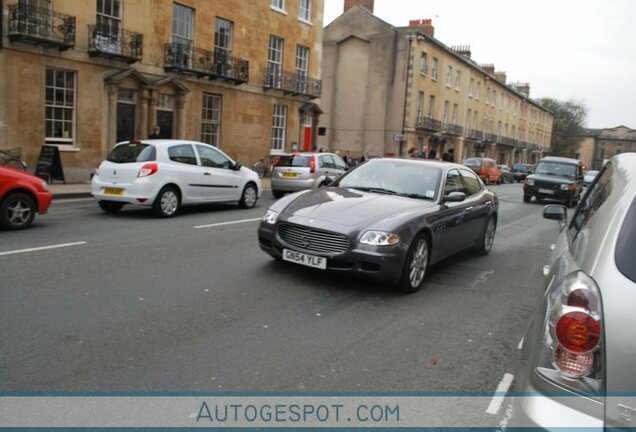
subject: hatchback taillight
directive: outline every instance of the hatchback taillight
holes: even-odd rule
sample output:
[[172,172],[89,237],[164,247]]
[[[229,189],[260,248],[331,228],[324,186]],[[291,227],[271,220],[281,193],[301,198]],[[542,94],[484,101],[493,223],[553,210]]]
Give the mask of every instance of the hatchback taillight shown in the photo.
[[158,171],[158,167],[157,163],[148,163],[144,165],[143,165],[139,171],[138,174],[138,178],[150,176]]
[[600,292],[594,280],[584,272],[578,271],[567,276],[563,280],[552,285],[546,295],[547,307],[543,338],[537,371],[562,386],[594,395],[601,391],[603,367],[602,314]]
[[316,159],[315,155],[312,155],[310,161],[310,173],[314,173],[316,169]]

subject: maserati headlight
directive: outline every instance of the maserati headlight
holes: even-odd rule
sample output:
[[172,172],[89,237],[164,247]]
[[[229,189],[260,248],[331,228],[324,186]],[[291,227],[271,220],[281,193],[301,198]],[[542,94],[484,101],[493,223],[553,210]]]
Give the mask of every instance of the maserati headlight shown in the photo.
[[269,224],[275,224],[276,221],[279,215],[280,214],[270,209],[268,209],[265,214],[261,217],[262,222]]
[[400,242],[400,238],[398,234],[380,231],[366,231],[360,239],[360,243],[365,244],[371,245],[382,246],[394,245]]

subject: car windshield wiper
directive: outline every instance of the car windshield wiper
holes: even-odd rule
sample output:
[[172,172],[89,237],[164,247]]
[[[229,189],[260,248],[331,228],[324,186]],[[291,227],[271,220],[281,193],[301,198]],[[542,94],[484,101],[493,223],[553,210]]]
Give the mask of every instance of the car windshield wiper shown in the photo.
[[395,191],[378,187],[374,187],[354,186],[346,186],[346,187],[367,192],[378,193],[393,195],[399,195],[399,193]]
[[432,201],[435,198],[424,195],[413,193],[401,193],[398,195],[410,198],[421,199],[428,200]]

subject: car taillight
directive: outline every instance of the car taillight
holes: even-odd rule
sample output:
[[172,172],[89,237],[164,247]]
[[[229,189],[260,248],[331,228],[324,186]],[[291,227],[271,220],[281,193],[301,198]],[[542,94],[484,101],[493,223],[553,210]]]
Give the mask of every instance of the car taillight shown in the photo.
[[312,155],[310,161],[310,173],[314,173],[316,169],[316,159],[314,155]]
[[601,393],[603,368],[602,313],[601,301],[599,289],[593,279],[581,270],[568,275],[561,281],[551,285],[546,296],[547,306],[542,345],[537,367],[538,372],[562,386],[594,396]]
[[149,176],[157,172],[158,171],[158,167],[157,163],[148,163],[144,165],[141,168],[138,173],[138,178]]
[[572,311],[565,314],[558,319],[555,329],[556,340],[562,347],[571,352],[576,353],[586,353],[591,351],[597,347],[600,341],[600,323],[588,313],[581,311]]

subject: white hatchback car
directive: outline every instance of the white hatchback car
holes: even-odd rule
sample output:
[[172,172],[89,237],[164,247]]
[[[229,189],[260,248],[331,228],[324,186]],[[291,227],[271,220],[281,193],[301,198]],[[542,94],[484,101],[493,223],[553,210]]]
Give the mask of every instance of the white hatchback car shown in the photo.
[[144,140],[118,143],[111,151],[106,160],[101,163],[92,179],[92,193],[102,210],[108,213],[116,213],[126,204],[149,206],[161,217],[170,217],[177,213],[181,205],[221,202],[238,202],[242,208],[253,208],[262,193],[261,181],[256,173],[234,161],[219,149],[204,143],[182,140]]
[[514,398],[510,429],[579,431],[636,430],[636,339],[633,334],[636,327],[636,164],[636,153],[626,152],[615,156],[606,163],[583,197],[572,217],[568,219],[566,207],[551,204],[544,208],[544,218],[559,220],[561,231],[553,246],[549,262],[544,268],[545,288],[539,307],[531,317],[530,325],[523,341],[523,349],[515,372],[515,388],[518,393]]

